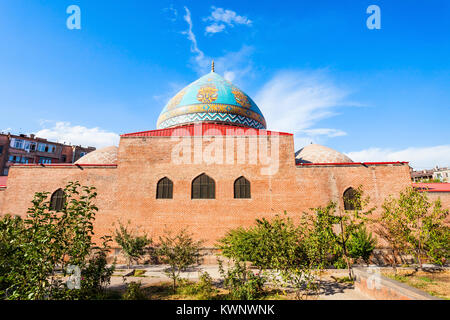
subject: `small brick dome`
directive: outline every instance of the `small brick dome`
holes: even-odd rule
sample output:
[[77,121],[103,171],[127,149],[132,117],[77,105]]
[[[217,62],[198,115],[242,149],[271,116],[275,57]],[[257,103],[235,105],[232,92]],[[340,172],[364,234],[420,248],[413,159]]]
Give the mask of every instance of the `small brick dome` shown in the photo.
[[328,147],[317,144],[311,144],[297,151],[295,155],[297,163],[345,163],[354,162],[350,158],[343,154],[335,150]]
[[76,161],[75,164],[115,164],[117,163],[117,159],[118,147],[114,146],[111,146],[96,150],[85,155]]

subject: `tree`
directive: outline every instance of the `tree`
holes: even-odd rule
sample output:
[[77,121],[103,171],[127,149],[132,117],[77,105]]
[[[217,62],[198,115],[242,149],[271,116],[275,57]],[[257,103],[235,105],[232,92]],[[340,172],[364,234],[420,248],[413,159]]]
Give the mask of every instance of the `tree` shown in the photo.
[[363,225],[354,232],[352,234],[349,241],[348,246],[348,250],[349,254],[352,258],[356,260],[362,258],[365,263],[369,264],[369,259],[372,253],[375,248],[377,242],[375,238],[372,237],[372,233],[368,232],[365,226]]
[[159,237],[160,244],[157,250],[157,253],[163,263],[171,266],[164,271],[173,281],[173,290],[176,290],[177,281],[180,277],[180,273],[189,267],[199,263],[201,245],[204,241],[194,241],[191,234],[190,234],[184,229],[172,237],[170,231],[167,235]]
[[365,209],[370,200],[369,197],[363,197],[363,192],[361,186],[352,192],[352,197],[345,200],[352,210],[346,210],[341,208],[337,209],[336,204],[332,201],[325,207],[312,208],[313,213],[303,215],[303,224],[305,248],[308,258],[318,265],[325,266],[331,257],[336,261],[343,259],[348,270],[349,278],[353,279],[351,267],[354,260],[360,257],[355,255],[355,251],[350,252],[351,241],[369,221],[369,217],[375,209],[373,208],[367,210]]
[[130,231],[129,231],[127,227],[123,225],[119,221],[119,229],[116,229],[114,239],[119,246],[121,247],[127,258],[128,262],[128,268],[130,268],[133,260],[136,261],[145,254],[145,247],[152,243],[152,239],[147,238],[147,235],[145,234],[141,236],[135,235]]
[[[88,298],[97,293],[98,283],[94,281],[88,283],[81,279],[81,289],[68,289],[57,272],[61,271],[63,276],[68,276],[67,265],[76,266],[84,274],[90,269],[92,261],[88,257],[98,254],[100,249],[105,255],[109,248],[106,240],[103,248],[99,249],[92,240],[93,232],[93,223],[97,209],[94,203],[97,194],[94,187],[82,186],[77,182],[69,182],[64,189],[65,199],[62,209],[58,212],[50,209],[49,192],[37,192],[24,220],[7,216],[0,220],[0,258],[1,284],[4,295],[7,299],[63,299]],[[95,270],[107,276],[110,269],[105,264],[98,267],[102,270]]]
[[[302,234],[300,229],[285,212],[285,216],[276,215],[273,219],[269,220],[265,218],[256,219],[256,225],[246,229],[240,228],[229,231],[226,236],[219,240],[217,246],[225,257],[232,259],[234,265],[227,273],[223,273],[224,278],[230,289],[232,296],[247,297],[255,298],[255,292],[261,289],[267,277],[271,279],[272,283],[284,288],[288,287],[296,289],[297,298],[306,287],[307,291],[313,287],[314,281],[311,271],[311,266],[306,258],[301,236]],[[247,261],[260,270],[256,275],[247,269]],[[257,282],[255,278],[260,278]]]
[[444,223],[445,218],[449,215],[449,210],[443,209],[439,199],[430,203],[426,192],[420,192],[413,188],[409,187],[400,193],[398,198],[390,197],[384,202],[382,215],[379,220],[385,234],[387,234],[392,246],[396,246],[410,254],[414,257],[421,269],[425,256],[435,262],[447,259],[449,255],[449,228]]

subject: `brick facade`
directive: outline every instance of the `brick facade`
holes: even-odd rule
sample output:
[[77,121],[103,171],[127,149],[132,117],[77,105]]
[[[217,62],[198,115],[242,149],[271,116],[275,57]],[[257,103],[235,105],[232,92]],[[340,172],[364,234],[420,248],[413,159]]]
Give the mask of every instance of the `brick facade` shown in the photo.
[[[206,163],[174,164],[172,152],[184,140],[188,146],[185,150],[186,154],[194,160],[200,137],[175,138],[160,136],[122,136],[119,147],[117,165],[45,165],[45,167],[33,165],[15,165],[11,168],[6,191],[0,191],[0,213],[25,215],[34,193],[38,191],[53,191],[63,186],[69,181],[79,180],[82,185],[94,185],[98,190],[97,205],[99,209],[95,224],[96,238],[113,232],[116,221],[129,222],[147,232],[155,239],[167,231],[177,231],[185,227],[199,239],[205,240],[205,247],[212,247],[217,239],[233,228],[252,225],[256,218],[272,217],[285,211],[296,220],[311,207],[324,206],[330,201],[335,201],[343,207],[342,196],[346,188],[362,186],[364,191],[371,199],[369,206],[380,207],[386,197],[393,195],[411,185],[408,163],[324,165],[295,166],[293,135],[279,135],[279,165],[248,162],[256,154],[251,148],[249,143],[268,141],[269,151],[275,147],[267,136],[225,136],[224,146],[234,141],[233,163]],[[191,199],[191,184],[193,179],[204,172],[215,181],[216,199]],[[233,190],[234,181],[242,175],[251,182],[251,199],[234,199]],[[167,177],[173,181],[173,199],[156,199],[156,183],[163,177]],[[279,169],[272,175],[264,175],[261,170],[271,165]],[[202,143],[203,154],[213,142],[207,138]],[[245,152],[238,151],[238,146],[245,141]],[[241,154],[245,154],[245,162],[237,163]],[[449,206],[449,198],[446,194],[445,206]]]

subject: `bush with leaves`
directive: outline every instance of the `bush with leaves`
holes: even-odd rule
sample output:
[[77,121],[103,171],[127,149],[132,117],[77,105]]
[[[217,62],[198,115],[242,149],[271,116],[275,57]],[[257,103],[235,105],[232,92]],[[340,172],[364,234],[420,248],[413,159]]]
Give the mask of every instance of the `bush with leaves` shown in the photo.
[[142,289],[142,285],[141,281],[137,282],[131,281],[133,282],[128,283],[126,289],[126,290],[122,296],[122,299],[127,300],[147,300],[147,296],[143,288]]
[[223,266],[223,262],[219,259],[218,261],[219,265],[219,271],[224,281],[224,287],[229,290],[229,297],[234,300],[254,300],[260,298],[263,293],[263,289],[266,279],[264,276],[258,276],[248,269],[243,262],[238,261],[234,261],[233,265],[225,270]]
[[[69,182],[64,189],[65,201],[62,209],[58,212],[50,210],[49,192],[39,192],[35,194],[25,219],[13,218],[6,216],[0,219],[0,278],[2,290],[5,298],[10,299],[69,299],[86,298],[85,291],[76,289],[68,289],[63,279],[68,275],[67,266],[77,266],[84,275],[91,268],[89,258],[98,249],[92,241],[93,231],[93,223],[97,209],[94,203],[97,194],[94,187],[82,186],[77,182]],[[89,285],[81,278],[81,287],[96,291],[97,285]],[[96,270],[107,276],[106,265],[101,264]],[[109,247],[104,247],[104,252],[108,251]],[[92,280],[92,284],[97,282]]]
[[361,226],[361,227],[351,234],[348,245],[348,250],[349,254],[352,258],[356,260],[361,259],[367,264],[369,263],[369,259],[373,252],[377,243],[376,239],[372,237],[372,233],[368,232],[365,226]]
[[[325,207],[319,207],[313,209],[314,214],[305,214],[302,222],[306,255],[313,265],[322,266],[326,265],[330,260],[336,266],[342,265],[342,260],[344,261],[349,273],[349,278],[353,278],[351,269],[354,259],[361,257],[355,250],[352,254],[350,251],[351,242],[354,236],[370,221],[369,218],[375,208],[365,209],[370,200],[369,197],[363,197],[363,192],[361,186],[355,190],[352,198],[347,200],[354,210],[345,210],[341,208],[337,208],[335,203],[331,202]],[[366,259],[370,258],[366,256]]]
[[224,238],[220,239],[217,246],[221,251],[222,255],[233,260],[235,264],[232,268],[233,272],[226,275],[229,276],[242,276],[237,278],[234,282],[230,280],[232,284],[242,285],[244,290],[248,290],[246,281],[251,281],[255,277],[247,278],[247,262],[258,268],[257,277],[261,278],[261,284],[267,280],[262,279],[263,275],[269,279],[272,284],[280,287],[294,289],[296,293],[297,297],[301,297],[303,291],[312,289],[314,280],[312,265],[307,258],[306,246],[302,242],[302,231],[300,227],[295,225],[290,217],[289,218],[285,212],[283,216],[276,215],[271,221],[265,218],[256,220],[256,226],[245,229],[241,228],[229,231]]
[[159,236],[159,246],[157,250],[157,254],[163,264],[169,264],[169,268],[165,269],[167,276],[173,280],[173,290],[176,290],[177,281],[180,277],[180,273],[190,267],[199,264],[201,256],[200,251],[201,245],[204,241],[194,241],[191,234],[190,234],[184,229],[175,235],[173,235],[169,232],[164,236]]
[[128,227],[119,222],[119,228],[115,230],[114,240],[122,249],[127,258],[128,264],[128,268],[130,268],[132,261],[138,261],[145,253],[145,247],[152,243],[152,239],[147,238],[147,235],[145,234],[141,236],[136,235],[131,231],[128,230]]
[[380,220],[381,232],[395,250],[401,249],[405,253],[411,254],[419,265],[421,269],[425,257],[436,263],[441,263],[449,257],[450,246],[449,235],[449,229],[444,222],[449,213],[449,209],[443,209],[439,199],[430,203],[426,192],[422,192],[410,187],[400,193],[398,198],[391,197],[386,200],[383,205],[383,210]]

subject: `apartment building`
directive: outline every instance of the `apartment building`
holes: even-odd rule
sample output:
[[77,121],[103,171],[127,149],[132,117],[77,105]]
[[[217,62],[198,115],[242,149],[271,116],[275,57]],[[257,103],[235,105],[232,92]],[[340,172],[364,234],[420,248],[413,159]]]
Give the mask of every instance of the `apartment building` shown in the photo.
[[16,163],[25,164],[35,164],[70,163],[74,162],[86,154],[95,150],[95,147],[85,147],[68,145],[49,141],[43,138],[36,137],[34,134],[27,135],[23,134],[17,135],[0,133],[0,176],[4,176],[8,175],[10,166]]

